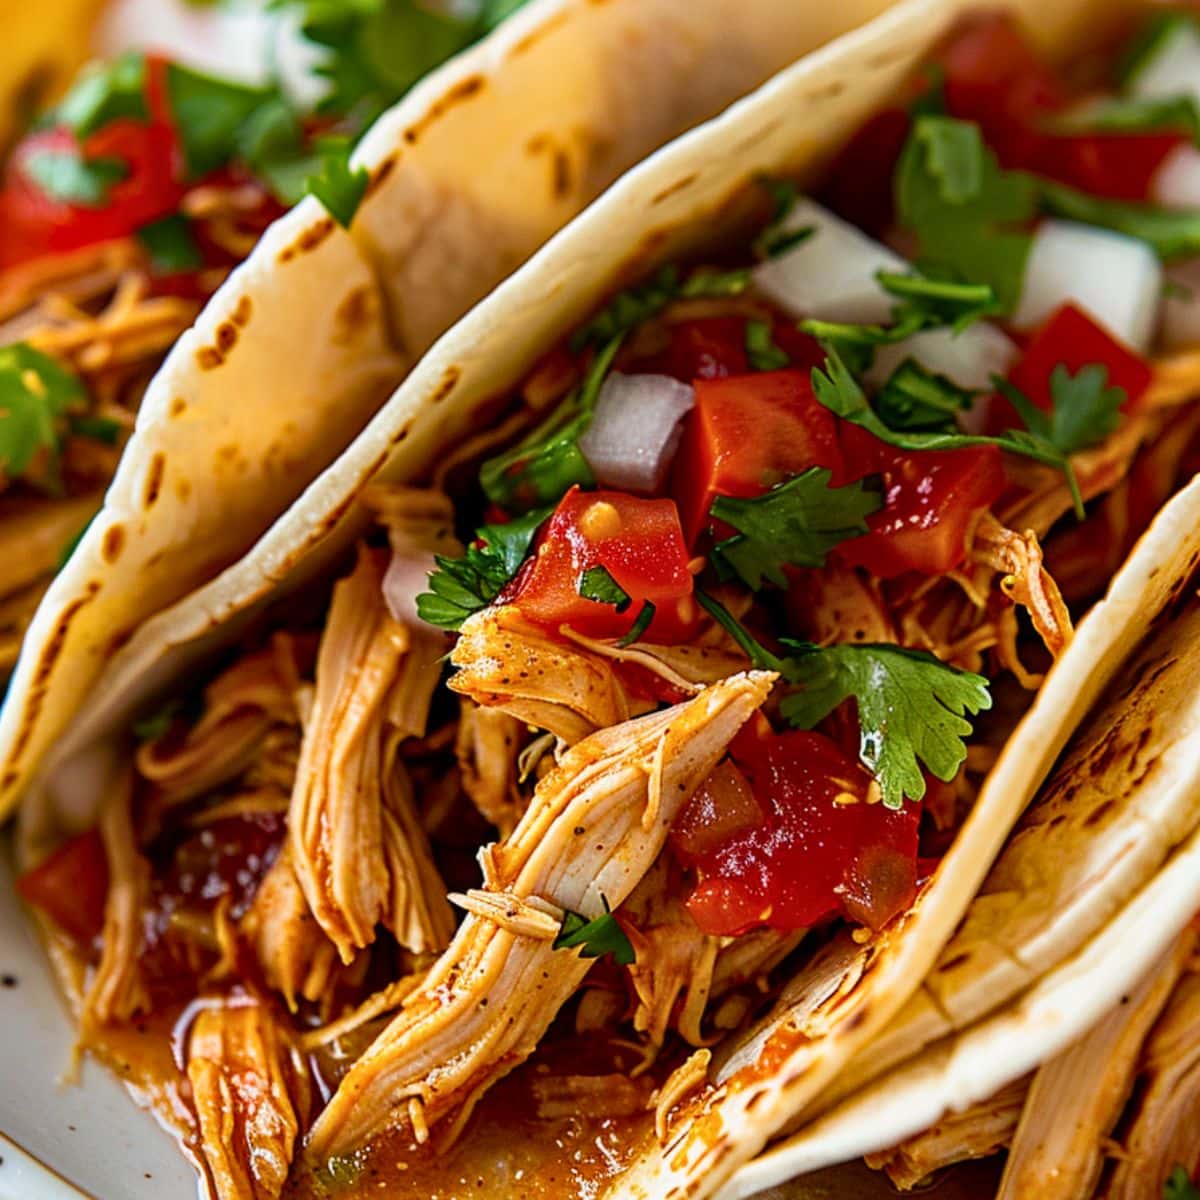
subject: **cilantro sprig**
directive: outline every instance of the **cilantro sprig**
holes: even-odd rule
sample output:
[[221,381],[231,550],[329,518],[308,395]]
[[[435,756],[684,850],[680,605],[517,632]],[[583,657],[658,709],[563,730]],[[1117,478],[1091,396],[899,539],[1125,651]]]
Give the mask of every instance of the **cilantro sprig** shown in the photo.
[[429,576],[429,591],[417,596],[417,614],[430,625],[457,631],[467,618],[490,604],[517,572],[527,555],[538,530],[549,514],[549,509],[538,509],[505,524],[486,525],[476,531],[476,540],[461,557],[435,556],[436,569]]
[[828,346],[824,369],[814,368],[811,376],[816,399],[837,415],[861,426],[889,445],[911,450],[942,450],[989,444],[1063,470],[1071,490],[1077,515],[1083,516],[1082,500],[1069,456],[1103,439],[1115,427],[1118,411],[1126,396],[1123,389],[1107,386],[1107,369],[1099,364],[1089,364],[1072,377],[1061,364],[1051,376],[1053,412],[1048,418],[1010,384],[997,378],[994,382],[1009,398],[1018,397],[1014,406],[1026,425],[1026,429],[1011,429],[997,436],[970,435],[953,432],[950,427],[934,430],[891,427],[870,404],[865,393],[836,351]]
[[11,479],[26,473],[40,454],[48,454],[51,459],[47,479],[58,480],[55,459],[70,418],[87,406],[87,392],[81,380],[64,365],[26,343],[13,343],[0,349],[0,476]]
[[128,165],[120,158],[103,156],[86,158],[77,147],[65,146],[61,148],[46,148],[31,153],[23,160],[23,170],[38,186],[45,195],[60,202],[87,208],[104,208],[109,202],[111,188],[128,176]]
[[618,965],[632,965],[636,960],[636,955],[630,940],[609,908],[607,899],[601,896],[606,911],[598,917],[591,920],[572,910],[565,910],[559,933],[553,943],[553,950],[580,948],[580,958],[599,958],[610,953]]
[[1163,1195],[1163,1200],[1200,1200],[1200,1186],[1193,1182],[1186,1168],[1182,1165],[1176,1165],[1164,1186]]
[[738,532],[716,544],[709,557],[719,574],[727,578],[735,575],[750,588],[758,591],[768,581],[784,588],[788,583],[782,566],[823,567],[827,554],[841,542],[867,533],[866,516],[880,509],[883,498],[860,480],[841,487],[830,487],[831,470],[813,467],[758,497],[746,499],[718,495],[710,509],[711,516],[733,527]]
[[623,613],[628,610],[632,603],[632,599],[605,567],[598,565],[586,569],[579,578],[578,593],[582,598],[611,606],[618,613]]
[[885,806],[899,809],[905,799],[921,800],[926,788],[921,766],[943,781],[952,780],[966,758],[965,739],[972,731],[971,717],[992,707],[989,686],[985,677],[949,666],[928,653],[885,644],[851,644],[822,647],[790,639],[780,639],[786,654],[776,655],[761,645],[716,599],[698,590],[696,600],[730,635],[757,667],[775,671],[794,689],[781,700],[780,713],[795,727],[811,729],[847,699],[855,700],[860,728],[859,758],[879,784]]

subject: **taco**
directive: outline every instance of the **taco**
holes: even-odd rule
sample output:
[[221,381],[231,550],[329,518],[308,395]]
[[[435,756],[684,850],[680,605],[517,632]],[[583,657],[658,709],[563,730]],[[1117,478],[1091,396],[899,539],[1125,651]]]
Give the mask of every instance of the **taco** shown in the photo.
[[[425,71],[521,5],[479,5],[478,17],[454,17],[410,0],[332,8],[297,3],[317,77],[249,84],[214,77],[160,55],[131,52],[89,70],[8,156],[0,204],[0,366],[5,396],[0,424],[0,531],[9,564],[0,594],[0,673],[7,674],[47,584],[111,486],[103,515],[90,526],[39,614],[3,720],[0,811],[7,811],[32,766],[142,619],[183,596],[240,556],[359,430],[430,342],[627,166],[821,41],[878,12],[883,0],[861,0],[833,15],[787,11],[766,2],[739,7],[735,29],[726,28],[730,3],[543,0],[390,107]],[[223,497],[238,497],[237,520],[229,520]],[[694,71],[697,57],[715,60],[712,70]],[[311,181],[313,194],[283,217]],[[369,130],[348,164],[352,140]],[[120,471],[115,464],[136,422]]]
[[[110,659],[103,692],[62,738],[29,787],[22,809],[23,884],[78,1005],[84,1045],[171,1106],[220,1195],[450,1194],[467,1179],[495,1194],[713,1195],[785,1128],[863,1073],[975,898],[995,857],[1081,722],[1190,588],[1200,537],[1193,472],[1195,355],[1156,353],[1163,259],[1200,253],[1198,215],[1105,194],[1104,148],[1135,135],[1076,131],[1075,93],[1036,60],[1008,21],[976,22],[948,42],[958,5],[904,5],[806,60],[628,175],[437,343],[353,444],[239,563],[139,628]],[[1041,899],[1016,922],[1042,950],[1020,988],[1097,936],[1190,832],[1184,771],[1156,800],[1164,834],[1141,845],[1092,914],[1078,895],[1044,928]],[[1109,824],[1070,809],[1063,841],[1084,865],[1110,852]],[[1061,38],[1106,32],[1089,4],[1055,8]],[[1135,732],[1155,705],[1176,713],[1180,688],[1111,710]],[[1088,187],[1046,175],[1081,138]],[[1113,805],[1110,826],[1122,834],[1142,810]],[[1163,156],[1191,150],[1169,124]],[[1007,852],[1038,858],[1018,833]],[[1049,801],[1070,808],[1070,779]],[[179,1058],[161,1053],[169,1025]]]

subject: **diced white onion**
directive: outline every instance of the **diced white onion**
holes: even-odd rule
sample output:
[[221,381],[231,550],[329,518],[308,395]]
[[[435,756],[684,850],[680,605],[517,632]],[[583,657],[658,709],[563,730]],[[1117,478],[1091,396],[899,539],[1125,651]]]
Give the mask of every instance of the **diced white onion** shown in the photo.
[[1012,326],[1020,331],[1037,327],[1064,303],[1072,302],[1083,308],[1118,339],[1142,354],[1148,349],[1156,326],[1163,278],[1162,266],[1150,246],[1139,239],[1073,222],[1048,219],[1037,229],[1029,256],[1020,300],[1012,317]]
[[1165,290],[1160,335],[1164,346],[1170,350],[1200,347],[1200,258],[1170,266],[1166,272],[1168,285]]
[[396,621],[417,629],[431,628],[417,615],[416,596],[429,590],[428,577],[435,567],[434,554],[403,555],[394,552],[382,582],[383,595],[390,613]]
[[580,448],[600,485],[634,491],[652,492],[663,483],[681,435],[681,419],[694,405],[694,389],[669,376],[649,374],[629,375],[613,372],[605,381],[598,396],[592,423],[580,440]]
[[1127,89],[1131,95],[1141,98],[1171,98],[1179,96],[1192,96],[1200,100],[1200,37],[1190,22],[1177,22],[1128,82]]
[[1005,375],[1019,353],[1015,343],[996,326],[983,322],[977,322],[957,333],[948,328],[938,328],[918,333],[899,342],[878,347],[872,367],[866,374],[866,381],[874,387],[882,386],[897,367],[910,358],[932,373],[942,376],[964,389],[979,390],[990,388],[993,375]]
[[1159,206],[1171,209],[1200,209],[1200,151],[1190,142],[1178,146],[1168,154],[1150,181],[1150,200]]
[[897,301],[881,289],[875,274],[880,271],[908,273],[911,265],[886,247],[816,203],[804,197],[795,204],[782,227],[790,232],[811,226],[813,233],[793,248],[754,268],[755,284],[762,293],[792,316],[853,323],[886,323]]

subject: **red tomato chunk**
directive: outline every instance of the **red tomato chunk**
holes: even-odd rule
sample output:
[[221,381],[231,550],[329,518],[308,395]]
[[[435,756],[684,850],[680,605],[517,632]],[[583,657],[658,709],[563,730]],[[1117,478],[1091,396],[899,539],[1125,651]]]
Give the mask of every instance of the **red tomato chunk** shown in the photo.
[[[617,637],[629,632],[647,600],[657,611],[647,633],[650,638],[670,642],[683,640],[695,625],[697,608],[692,597],[693,579],[675,505],[672,500],[648,500],[613,491],[581,492],[576,486],[565,495],[545,527],[533,559],[518,577],[510,599],[530,621],[555,629],[564,624],[590,637]],[[613,605],[582,597],[579,590],[585,572],[603,566],[632,600],[620,613]]]
[[70,839],[40,865],[19,877],[16,884],[17,893],[29,904],[39,909],[67,934],[80,943],[88,944],[102,931],[109,876],[104,848],[99,833],[93,830]]
[[878,929],[911,904],[916,893],[919,805],[907,804],[898,812],[869,801],[872,781],[867,772],[830,739],[818,733],[796,732],[766,738],[748,761],[722,764],[686,806],[671,833],[673,849],[682,862],[697,869],[699,881],[686,903],[699,928],[712,935],[735,935],[762,924],[784,931],[805,928],[835,913]]

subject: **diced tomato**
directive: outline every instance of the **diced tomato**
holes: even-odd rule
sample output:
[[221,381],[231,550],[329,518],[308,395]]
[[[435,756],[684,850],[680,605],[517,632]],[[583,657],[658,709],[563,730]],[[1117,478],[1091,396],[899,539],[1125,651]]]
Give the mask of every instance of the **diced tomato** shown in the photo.
[[[694,628],[697,617],[688,552],[683,540],[676,506],[672,500],[648,500],[613,491],[582,492],[575,486],[564,497],[542,531],[533,560],[515,582],[510,599],[530,621],[555,629],[564,624],[590,637],[618,637],[629,631],[647,600],[657,609],[647,636],[664,643],[682,640]],[[586,571],[603,566],[631,600],[620,613],[614,605],[582,597],[579,590]]]
[[953,117],[976,122],[1005,167],[1037,168],[1042,158],[1047,137],[1043,130],[1046,116],[1068,103],[1068,92],[1052,70],[1041,60],[1010,15],[997,13],[974,20],[953,38],[937,58],[943,72],[946,111]]
[[[1010,371],[1010,381],[1044,411],[1052,410],[1051,376],[1056,366],[1064,365],[1072,376],[1088,364],[1101,364],[1107,368],[1109,385],[1124,388],[1127,398],[1122,411],[1135,411],[1152,378],[1151,366],[1125,345],[1114,338],[1101,326],[1075,305],[1067,303],[1054,312],[1030,339],[1020,359]],[[989,413],[989,428],[995,418]]]
[[758,802],[745,775],[730,761],[726,760],[715,768],[696,792],[671,829],[671,842],[682,859],[694,861],[716,850],[729,838],[761,824],[766,814]]
[[878,113],[863,125],[832,162],[819,196],[822,201],[841,216],[869,234],[879,237],[891,223],[893,204],[893,175],[911,126],[911,119],[906,109],[892,108]]
[[893,448],[857,426],[843,422],[841,433],[847,466],[855,478],[876,474],[883,476],[884,507],[867,518],[869,534],[841,543],[836,552],[849,564],[863,567],[879,578],[891,578],[910,571],[937,576],[962,564],[967,551],[967,536],[981,513],[997,501],[1006,486],[1001,453],[994,445],[937,451],[912,451]]
[[1154,176],[1168,155],[1185,140],[1180,134],[1168,133],[1125,134],[1104,133],[1048,137],[1041,148],[1036,168],[1040,173],[1093,195],[1138,202],[1148,202]]
[[98,832],[93,830],[69,840],[37,867],[20,876],[16,883],[17,892],[28,904],[39,909],[67,934],[80,943],[89,944],[102,930],[109,875],[103,844]]
[[745,347],[746,318],[735,316],[696,319],[669,327],[669,343],[666,349],[645,364],[639,364],[641,370],[669,375],[688,385],[699,379],[714,379],[746,373],[749,369]]
[[[920,805],[909,804],[897,811],[869,801],[872,780],[865,770],[828,738],[818,733],[794,732],[763,740],[756,754],[743,764],[763,817],[750,825],[750,810],[724,780],[715,791],[731,808],[710,818],[722,826],[722,835],[700,843],[697,832],[714,805],[714,790],[702,788],[679,816],[673,845],[682,862],[697,869],[699,883],[685,903],[702,931],[715,935],[734,935],[760,924],[783,930],[807,927],[836,912],[878,929],[911,904],[915,894]],[[702,853],[688,852],[699,844]]]
[[842,482],[843,469],[834,416],[813,396],[809,371],[794,367],[783,370],[696,382],[694,407],[685,419],[683,436],[674,466],[670,491],[678,502],[685,538],[691,546],[707,525],[710,505],[718,495],[745,497],[757,495],[811,466],[829,467],[835,484]]

